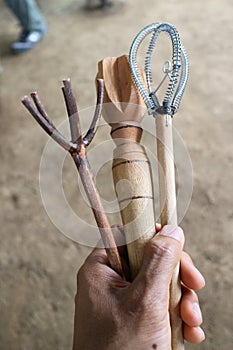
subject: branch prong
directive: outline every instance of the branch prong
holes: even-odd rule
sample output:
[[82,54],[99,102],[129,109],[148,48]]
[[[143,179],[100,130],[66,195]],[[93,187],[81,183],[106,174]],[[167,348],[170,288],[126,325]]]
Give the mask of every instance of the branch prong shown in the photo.
[[77,151],[77,145],[76,145],[69,141],[56,129],[54,125],[47,120],[35,107],[28,96],[25,96],[22,100],[22,102],[26,108],[38,123],[46,132],[49,135],[61,146],[66,150],[70,152],[74,152]]
[[31,93],[31,96],[37,109],[42,116],[52,125],[53,125],[53,124],[46,111],[42,103],[41,102],[37,92],[36,91]]
[[66,79],[62,81],[64,85],[62,88],[63,93],[66,105],[66,107],[69,119],[71,135],[72,142],[77,142],[81,143],[82,141],[82,136],[80,122],[78,111],[78,110],[75,97],[73,93],[70,79]]
[[83,139],[83,142],[86,148],[89,144],[90,144],[92,140],[96,133],[101,116],[102,112],[103,101],[104,93],[104,80],[102,79],[97,79],[97,99],[95,111],[94,116],[92,122],[88,131]]

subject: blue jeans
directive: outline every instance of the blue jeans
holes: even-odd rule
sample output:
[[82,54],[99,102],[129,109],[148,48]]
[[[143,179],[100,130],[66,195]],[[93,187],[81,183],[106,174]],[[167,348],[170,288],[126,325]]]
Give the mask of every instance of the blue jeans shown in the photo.
[[44,18],[41,14],[39,9],[35,1],[33,0],[5,0],[7,5],[12,11],[18,19],[22,27],[23,31],[42,31],[42,32],[46,31],[47,26]]

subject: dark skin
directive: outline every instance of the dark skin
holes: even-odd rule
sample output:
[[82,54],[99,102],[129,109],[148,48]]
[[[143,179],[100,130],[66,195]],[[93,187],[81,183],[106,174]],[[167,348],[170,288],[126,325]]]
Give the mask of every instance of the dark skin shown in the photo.
[[183,231],[179,228],[166,226],[146,246],[141,270],[133,282],[127,282],[110,267],[105,250],[97,248],[91,253],[78,273],[77,282],[77,294],[75,300],[75,317],[73,350],[117,350],[121,349],[128,350],[148,350],[152,349],[171,350],[171,333],[168,310],[169,300],[169,287],[173,270],[177,263],[181,262],[182,297],[180,309],[183,325],[183,336],[190,343],[201,343],[205,337],[201,328],[202,318],[197,295],[194,291],[202,289],[205,283],[204,278],[194,265],[188,254],[183,251],[184,240]]

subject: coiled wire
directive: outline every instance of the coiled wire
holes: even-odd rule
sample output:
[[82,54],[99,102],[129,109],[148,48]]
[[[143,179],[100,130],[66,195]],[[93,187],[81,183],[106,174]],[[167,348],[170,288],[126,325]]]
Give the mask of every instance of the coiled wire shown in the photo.
[[[187,82],[188,74],[188,60],[187,55],[180,41],[179,35],[176,29],[172,24],[165,22],[161,23],[155,23],[147,26],[140,31],[133,41],[130,50],[129,57],[129,61],[132,75],[136,85],[147,106],[149,113],[153,114],[160,113],[172,115],[178,110],[184,91]],[[154,54],[159,35],[161,32],[165,32],[171,40],[172,44],[172,70],[166,73],[169,75],[169,84],[162,103],[161,105],[156,95],[158,88],[155,90],[152,89],[152,80],[151,65],[152,55]],[[138,68],[137,61],[137,56],[138,50],[145,37],[152,33],[152,34],[146,54],[145,61],[145,71],[147,87],[147,91],[146,89]]]

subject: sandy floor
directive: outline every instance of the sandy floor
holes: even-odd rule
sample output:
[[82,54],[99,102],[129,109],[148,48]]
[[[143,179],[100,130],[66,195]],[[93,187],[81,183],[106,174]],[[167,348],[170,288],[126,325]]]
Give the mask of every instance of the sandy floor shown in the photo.
[[[55,5],[46,8],[46,1],[40,2],[48,20],[49,35],[34,51],[16,58],[10,54],[9,47],[19,32],[16,21],[0,1],[0,40],[1,60],[4,70],[0,77],[1,187],[1,191],[0,298],[0,348],[4,350],[62,350],[71,348],[76,271],[91,248],[76,244],[61,234],[48,217],[42,203],[38,184],[39,166],[42,152],[48,138],[39,128],[20,104],[20,97],[37,89],[56,125],[64,120],[64,107],[59,89],[63,78],[71,76],[81,109],[92,105],[95,98],[94,80],[97,62],[104,57],[127,53],[133,37],[145,25],[155,21],[169,21],[177,26],[189,56],[191,74],[180,111],[174,122],[187,146],[191,156],[194,174],[194,189],[190,207],[181,224],[186,234],[186,249],[206,277],[207,287],[199,294],[204,316],[204,328],[208,339],[200,346],[187,345],[185,349],[231,350],[233,342],[232,331],[232,273],[233,227],[232,174],[233,154],[232,83],[231,70],[233,50],[232,37],[232,20],[233,6],[230,0],[187,1],[183,0],[153,1],[127,0],[125,6],[114,13],[89,15],[80,10],[81,2],[71,2],[60,11],[55,11]],[[65,163],[64,186],[71,205],[85,217],[91,216],[91,212],[83,210],[76,192],[77,178],[73,164],[68,159]],[[100,140],[105,137],[101,133],[96,137]],[[58,210],[58,217],[64,213]]]

